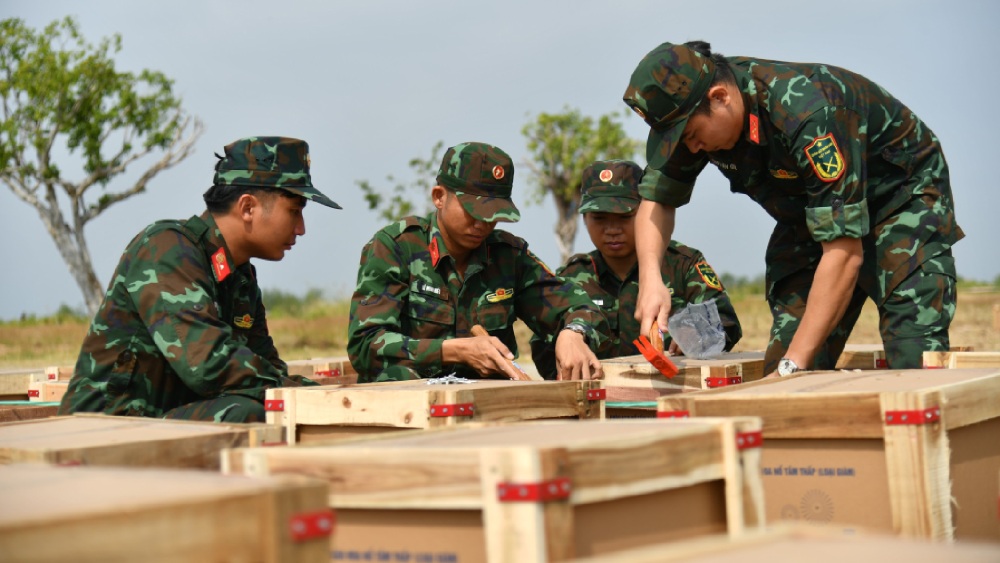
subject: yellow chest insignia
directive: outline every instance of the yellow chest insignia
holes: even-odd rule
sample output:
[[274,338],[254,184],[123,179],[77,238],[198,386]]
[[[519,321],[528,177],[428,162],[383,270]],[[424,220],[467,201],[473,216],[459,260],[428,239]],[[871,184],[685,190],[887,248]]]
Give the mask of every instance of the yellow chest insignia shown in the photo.
[[770,172],[773,177],[779,179],[794,179],[798,178],[798,174],[794,172],[782,169],[770,169]]
[[245,314],[241,317],[234,317],[234,323],[236,327],[247,329],[251,328],[253,324],[253,318],[249,314]]
[[501,288],[492,293],[488,294],[486,298],[488,302],[493,303],[499,302],[513,297],[514,293],[513,288],[503,289],[505,288]]

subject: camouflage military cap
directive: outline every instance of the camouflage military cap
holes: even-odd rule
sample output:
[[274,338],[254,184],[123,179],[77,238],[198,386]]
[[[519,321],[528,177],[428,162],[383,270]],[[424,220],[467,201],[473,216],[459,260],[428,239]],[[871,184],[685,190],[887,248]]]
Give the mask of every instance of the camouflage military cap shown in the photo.
[[456,145],[448,149],[444,156],[436,178],[438,184],[456,193],[465,210],[476,219],[487,222],[501,221],[516,222],[520,219],[520,215],[511,198],[514,170],[511,158],[499,148],[485,143],[469,142]]
[[651,168],[661,168],[666,164],[679,141],[690,115],[705,96],[715,76],[715,65],[711,59],[684,45],[663,43],[645,56],[633,72],[623,99],[651,128],[647,143],[647,160]]
[[621,214],[629,213],[637,208],[641,200],[638,190],[644,169],[634,162],[623,160],[596,161],[583,171],[581,189],[581,203],[578,213],[603,212]]
[[309,171],[310,167],[310,158],[307,142],[298,139],[283,137],[268,136],[242,138],[226,146],[224,150],[225,156],[215,155],[219,158],[214,179],[214,185],[226,185],[273,188],[284,190],[332,208],[341,209],[339,205],[328,198],[312,185]]

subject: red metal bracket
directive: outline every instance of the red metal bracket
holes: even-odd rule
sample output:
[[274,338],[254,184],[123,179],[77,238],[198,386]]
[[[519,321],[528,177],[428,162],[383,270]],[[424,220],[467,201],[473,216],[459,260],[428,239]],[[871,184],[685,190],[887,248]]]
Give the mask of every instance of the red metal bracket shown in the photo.
[[264,407],[265,411],[275,412],[279,412],[284,410],[284,400],[264,400]]
[[36,397],[36,398],[40,397],[40,390],[38,389],[29,389],[27,394],[29,398],[32,397]]
[[332,510],[328,509],[314,512],[293,515],[290,520],[290,528],[292,539],[297,542],[312,539],[330,536],[333,530],[335,518]]
[[474,416],[474,407],[473,403],[462,403],[458,404],[444,404],[432,405],[430,408],[430,416],[433,417],[470,416]]
[[47,379],[50,380],[58,380],[58,378],[59,374],[57,370],[56,372],[48,372],[47,375]]
[[317,370],[314,371],[314,376],[319,377],[337,377],[341,376],[341,372],[339,368],[335,368],[337,369]]
[[634,340],[633,343],[644,357],[648,361],[662,374],[668,378],[672,378],[680,372],[674,363],[660,350],[656,350],[651,344],[645,335],[641,335],[638,339]]
[[749,432],[736,433],[737,449],[740,450],[757,447],[761,447],[763,442],[762,431],[753,431]]
[[885,425],[914,425],[927,424],[940,421],[941,412],[940,407],[935,406],[922,410],[911,410],[889,411],[885,411]]
[[540,502],[546,502],[569,499],[572,488],[570,479],[565,477],[534,483],[517,483],[503,482],[498,484],[497,490],[498,500],[502,502],[529,501]]
[[887,369],[888,365],[887,360],[883,358],[884,359],[876,359],[874,363],[875,368],[878,369]]
[[740,384],[744,381],[741,376],[732,376],[728,377],[707,377],[705,380],[707,388],[713,388],[722,387],[730,385]]
[[586,392],[586,396],[587,400],[594,401],[601,401],[606,399],[606,389],[588,389]]
[[679,411],[657,411],[657,418],[690,418],[690,413],[686,410]]

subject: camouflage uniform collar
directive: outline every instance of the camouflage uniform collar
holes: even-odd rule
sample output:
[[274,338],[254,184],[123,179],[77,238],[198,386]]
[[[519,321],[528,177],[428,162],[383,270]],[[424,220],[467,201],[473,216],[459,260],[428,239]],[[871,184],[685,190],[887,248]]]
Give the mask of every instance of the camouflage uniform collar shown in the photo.
[[[236,265],[216,222],[210,212],[206,211],[200,215],[192,218],[188,222],[188,228],[193,232],[197,233],[200,239],[203,243],[203,247],[209,259],[213,261],[213,256],[221,250],[224,254],[229,270],[233,270],[242,269],[249,266],[249,263],[239,266]],[[217,281],[225,281],[221,279],[216,274]],[[217,274],[219,272],[212,270]]]
[[739,65],[730,63],[730,67],[734,75],[738,88],[742,94],[745,112],[743,135],[744,140],[753,145],[767,145],[766,138],[760,131],[760,106],[757,101],[759,97],[758,86],[751,73]]
[[[445,243],[444,237],[439,228],[437,223],[438,213],[435,211],[429,214],[426,219],[428,223],[428,250],[430,254],[432,263],[432,267],[436,268],[443,257],[449,257],[454,262],[454,258],[450,253]],[[476,250],[470,253],[467,267],[477,266],[470,271],[475,271],[479,269],[478,265],[487,263],[489,256],[488,249],[488,245],[496,240],[497,229],[495,229],[483,242]]]
[[608,264],[599,250],[596,249],[590,252],[590,255],[594,264],[595,273],[599,279],[606,275],[612,276],[615,279],[624,282],[634,278],[638,280],[638,262],[632,266],[627,276],[623,279],[619,279],[617,275]]

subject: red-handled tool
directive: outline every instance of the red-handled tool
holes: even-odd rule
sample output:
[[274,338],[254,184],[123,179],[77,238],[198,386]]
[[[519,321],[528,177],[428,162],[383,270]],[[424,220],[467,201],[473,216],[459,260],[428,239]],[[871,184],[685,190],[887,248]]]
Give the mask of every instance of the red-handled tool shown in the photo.
[[[679,371],[675,364],[663,353],[663,341],[658,327],[654,324],[650,330],[651,338],[647,339],[646,335],[641,335],[633,343],[644,357],[647,360],[662,374],[668,378],[672,378],[677,375]],[[658,342],[658,346],[654,344]]]

